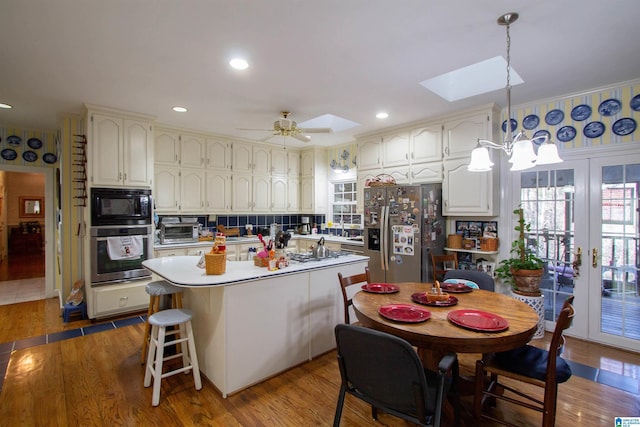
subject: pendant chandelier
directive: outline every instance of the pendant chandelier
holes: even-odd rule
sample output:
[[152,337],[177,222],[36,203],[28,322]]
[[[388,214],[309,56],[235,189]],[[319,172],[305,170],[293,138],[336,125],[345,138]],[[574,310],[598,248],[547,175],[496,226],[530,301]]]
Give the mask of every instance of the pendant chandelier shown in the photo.
[[[511,43],[510,34],[510,25],[517,20],[519,15],[514,12],[501,15],[497,20],[498,25],[506,26],[507,56],[507,82],[506,86],[507,98],[507,118],[505,122],[505,130],[506,134],[504,142],[500,144],[484,139],[479,139],[471,154],[471,161],[468,167],[468,171],[479,172],[489,171],[494,164],[491,160],[489,154],[489,148],[502,150],[510,157],[508,162],[512,164],[510,171],[517,171],[529,169],[537,165],[559,163],[563,161],[558,154],[557,146],[549,140],[548,134],[530,139],[522,129],[514,138],[513,134],[511,114],[510,48]],[[537,154],[534,149],[534,142],[539,146]]]

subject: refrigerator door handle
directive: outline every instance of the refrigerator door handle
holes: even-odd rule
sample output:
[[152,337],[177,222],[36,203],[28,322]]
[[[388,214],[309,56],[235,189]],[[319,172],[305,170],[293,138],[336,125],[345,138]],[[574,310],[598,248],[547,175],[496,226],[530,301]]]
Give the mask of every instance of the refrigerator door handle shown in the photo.
[[384,205],[383,210],[383,221],[382,223],[385,230],[381,233],[382,237],[382,263],[384,272],[389,270],[388,253],[389,224],[389,207]]
[[380,237],[379,235],[380,241],[380,264],[383,271],[386,271],[385,264],[385,230],[386,232],[385,223],[385,207],[382,205],[380,213]]

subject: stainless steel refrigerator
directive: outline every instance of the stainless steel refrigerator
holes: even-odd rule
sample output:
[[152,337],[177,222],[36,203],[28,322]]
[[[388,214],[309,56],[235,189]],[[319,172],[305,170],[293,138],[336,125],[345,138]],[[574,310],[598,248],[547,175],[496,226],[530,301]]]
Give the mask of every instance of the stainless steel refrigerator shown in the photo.
[[422,185],[401,185],[364,188],[364,255],[370,256],[369,265],[372,282],[387,283],[408,281],[419,282],[432,282],[431,253],[442,254],[445,246],[445,224],[442,214],[442,184],[426,184]]

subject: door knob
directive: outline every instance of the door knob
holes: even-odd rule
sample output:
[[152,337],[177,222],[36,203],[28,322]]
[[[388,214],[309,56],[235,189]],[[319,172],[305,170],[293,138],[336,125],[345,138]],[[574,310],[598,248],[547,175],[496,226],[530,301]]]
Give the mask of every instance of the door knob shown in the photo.
[[593,248],[592,251],[592,267],[595,268],[597,267],[598,263],[598,252],[597,248]]

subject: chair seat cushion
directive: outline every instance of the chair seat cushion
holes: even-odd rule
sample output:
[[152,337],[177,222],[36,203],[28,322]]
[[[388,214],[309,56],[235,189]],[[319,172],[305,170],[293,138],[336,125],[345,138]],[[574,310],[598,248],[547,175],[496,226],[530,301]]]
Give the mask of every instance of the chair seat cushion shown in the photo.
[[[547,362],[549,355],[548,351],[527,345],[516,349],[508,351],[496,353],[495,358],[495,362],[501,367],[506,370],[540,380],[545,381]],[[556,363],[556,382],[561,383],[566,381],[571,377],[572,373],[570,366],[563,358],[557,356]]]

